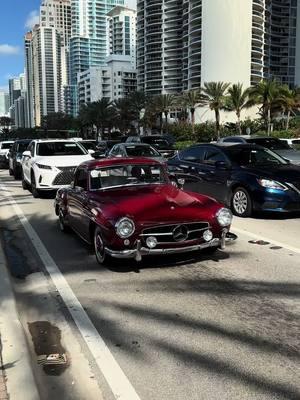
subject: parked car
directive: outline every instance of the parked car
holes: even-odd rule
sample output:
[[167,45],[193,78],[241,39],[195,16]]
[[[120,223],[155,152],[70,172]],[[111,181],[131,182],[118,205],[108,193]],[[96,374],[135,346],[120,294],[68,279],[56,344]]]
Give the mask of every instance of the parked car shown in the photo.
[[4,168],[8,168],[8,155],[9,151],[12,146],[14,142],[15,141],[1,141],[0,144],[0,167]]
[[104,155],[103,152],[103,151],[98,149],[97,147],[97,143],[99,143],[95,140],[81,140],[80,143],[80,145],[84,147],[87,151],[90,151],[90,153],[93,157],[94,158],[100,158],[106,156],[106,150]]
[[267,136],[267,137],[256,136],[246,135],[241,136],[233,136],[225,137],[220,139],[219,143],[227,144],[242,143],[251,143],[266,147],[267,148],[274,151],[281,156],[292,163],[300,166],[300,151],[293,149],[286,143],[277,138]]
[[113,146],[113,147],[108,154],[109,157],[141,157],[152,158],[158,161],[162,162],[166,162],[166,160],[156,149],[149,145],[144,143],[121,143]]
[[268,149],[258,145],[244,144],[225,146],[210,144],[202,144],[192,146],[178,153],[175,157],[168,161],[169,171],[185,179],[185,188],[194,191],[211,196],[230,207],[235,214],[242,217],[247,217],[257,210],[283,212],[300,211],[300,167],[289,163],[278,154]]
[[93,243],[97,260],[101,264],[105,262],[108,256],[119,258],[134,258],[139,262],[144,255],[157,255],[181,253],[205,249],[213,251],[220,247],[224,248],[226,235],[229,230],[232,218],[231,211],[224,207],[214,199],[194,193],[185,192],[171,184],[168,176],[166,166],[156,161],[145,158],[110,158],[103,160],[96,160],[82,163],[76,170],[73,184],[69,187],[58,190],[55,201],[55,211],[59,218],[59,227],[64,232],[69,226],[88,243]]
[[22,173],[22,165],[21,167],[22,155],[24,151],[25,151],[32,140],[33,139],[19,139],[21,140],[16,140],[13,144],[8,154],[9,170],[9,174],[13,176],[14,176],[15,179],[21,179]]
[[105,157],[114,145],[120,142],[119,140],[102,140],[97,143],[97,151],[99,152],[99,156]]
[[67,140],[59,139],[50,139],[46,140],[43,139],[39,140],[32,140],[27,150],[23,152],[22,167],[22,185],[24,190],[30,188],[34,197],[39,197],[42,191],[51,191],[70,184],[73,179],[74,172],[77,166],[82,162],[92,159],[91,155],[85,148],[81,146],[79,142],[71,139]]
[[290,147],[295,149],[296,150],[300,150],[300,138],[278,138],[282,141],[290,146]]
[[175,153],[175,151],[172,144],[163,136],[157,135],[150,135],[148,136],[129,136],[126,141],[126,143],[145,143],[150,145],[158,150],[163,157],[168,158],[172,157]]

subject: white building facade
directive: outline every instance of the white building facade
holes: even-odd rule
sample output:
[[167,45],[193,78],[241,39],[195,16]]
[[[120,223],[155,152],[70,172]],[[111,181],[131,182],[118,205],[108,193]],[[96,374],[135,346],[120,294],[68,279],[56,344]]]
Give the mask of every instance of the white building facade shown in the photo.
[[32,69],[32,80],[34,116],[34,126],[41,126],[42,118],[50,113],[58,112],[62,111],[61,100],[61,39],[59,34],[55,28],[51,27],[44,27],[36,26],[33,32],[31,43]]
[[108,51],[108,55],[114,54],[115,55],[119,55],[130,56],[132,65],[136,69],[136,10],[131,9],[123,6],[115,6],[107,15],[107,27],[108,31],[107,33],[108,43],[107,47]]
[[137,0],[137,49],[138,83],[140,89],[150,94],[175,93],[200,87],[205,82],[211,81],[240,82],[246,87],[256,83],[264,78],[275,78],[292,86],[300,84],[300,0],[159,0]]
[[126,96],[137,89],[136,71],[132,66],[130,56],[111,56],[107,61],[107,65],[100,67],[93,67],[83,72],[78,74],[78,91],[79,105],[87,104],[93,102],[106,98],[110,101],[117,100]]

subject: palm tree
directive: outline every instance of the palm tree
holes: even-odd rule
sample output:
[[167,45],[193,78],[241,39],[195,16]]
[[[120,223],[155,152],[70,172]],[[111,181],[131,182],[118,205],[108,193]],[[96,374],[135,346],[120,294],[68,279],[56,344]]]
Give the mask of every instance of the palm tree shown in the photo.
[[291,114],[300,109],[300,94],[298,89],[294,89],[292,90],[286,85],[285,85],[281,87],[279,95],[276,101],[276,102],[286,115],[286,124],[285,129],[287,130],[289,129],[289,125]]
[[165,117],[165,121],[166,131],[167,129],[168,119],[168,115],[171,109],[175,106],[176,102],[176,98],[174,95],[170,94],[160,94],[162,95],[158,95],[153,98],[153,105],[155,109],[157,114],[159,114],[160,118],[160,130],[162,134],[163,128],[163,114]]
[[127,97],[130,107],[133,118],[137,123],[137,128],[139,134],[140,132],[140,124],[142,117],[142,112],[146,107],[146,106],[148,99],[147,95],[143,92],[141,91],[137,91],[135,92],[131,92]]
[[135,119],[133,110],[132,109],[130,101],[127,96],[126,98],[121,98],[117,100],[114,101],[113,106],[115,112],[116,118],[115,124],[117,125],[120,130],[121,131],[125,131],[129,129],[131,125],[131,122]]
[[185,92],[184,94],[183,94],[180,100],[181,103],[185,109],[188,108],[190,112],[191,116],[192,130],[192,134],[194,135],[195,115],[195,111],[196,107],[202,104],[202,101],[200,95],[200,90],[194,90],[196,89]]
[[217,138],[220,139],[220,109],[224,109],[226,100],[226,92],[229,86],[229,83],[221,82],[205,82],[202,91],[201,100],[203,105],[205,105],[215,112]]
[[96,126],[97,130],[97,137],[98,135],[99,129],[101,129],[101,133],[103,137],[105,128],[111,127],[112,122],[114,118],[114,110],[112,106],[112,104],[109,99],[105,98],[102,98],[102,99],[95,102],[89,104],[88,106],[90,109],[90,114],[92,123]]
[[266,124],[268,136],[271,132],[271,125],[272,109],[276,104],[280,95],[282,88],[278,82],[274,80],[263,80],[253,87],[249,89],[249,95],[250,103],[254,105],[257,104],[261,104],[261,108],[262,114]]
[[241,111],[246,108],[248,108],[252,105],[249,101],[248,92],[249,94],[249,89],[243,90],[243,85],[239,83],[237,84],[233,84],[228,90],[228,95],[226,99],[226,104],[225,106],[226,110],[235,112],[237,117],[237,127],[239,134],[242,134],[241,123],[240,119],[241,117]]

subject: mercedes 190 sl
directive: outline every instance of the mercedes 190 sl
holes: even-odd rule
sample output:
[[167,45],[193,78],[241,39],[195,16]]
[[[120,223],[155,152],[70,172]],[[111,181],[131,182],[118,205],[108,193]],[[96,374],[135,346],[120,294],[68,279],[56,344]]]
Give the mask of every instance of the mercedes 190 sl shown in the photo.
[[101,264],[105,263],[110,257],[119,258],[133,258],[139,262],[145,255],[158,255],[190,252],[205,249],[212,253],[219,248],[224,248],[226,235],[229,231],[232,219],[231,211],[212,198],[196,193],[184,191],[170,179],[166,166],[157,161],[145,158],[112,158],[108,159],[87,161],[79,165],[75,171],[74,180],[70,186],[58,190],[54,204],[56,214],[59,218],[60,230],[65,231],[70,228],[87,242],[93,245],[97,261]]

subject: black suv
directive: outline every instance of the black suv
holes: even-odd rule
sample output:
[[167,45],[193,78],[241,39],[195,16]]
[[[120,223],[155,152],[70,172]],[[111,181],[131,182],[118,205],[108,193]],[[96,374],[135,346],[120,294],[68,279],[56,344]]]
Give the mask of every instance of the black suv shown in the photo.
[[22,155],[23,153],[27,148],[32,139],[19,139],[21,140],[16,140],[13,144],[10,150],[8,155],[9,169],[9,174],[14,176],[16,180],[17,179],[21,179],[22,168],[21,165]]
[[126,141],[126,143],[145,143],[150,145],[154,147],[159,151],[162,156],[166,158],[170,158],[174,156],[175,152],[173,146],[170,142],[165,136],[159,135],[150,135],[148,136],[129,136]]

